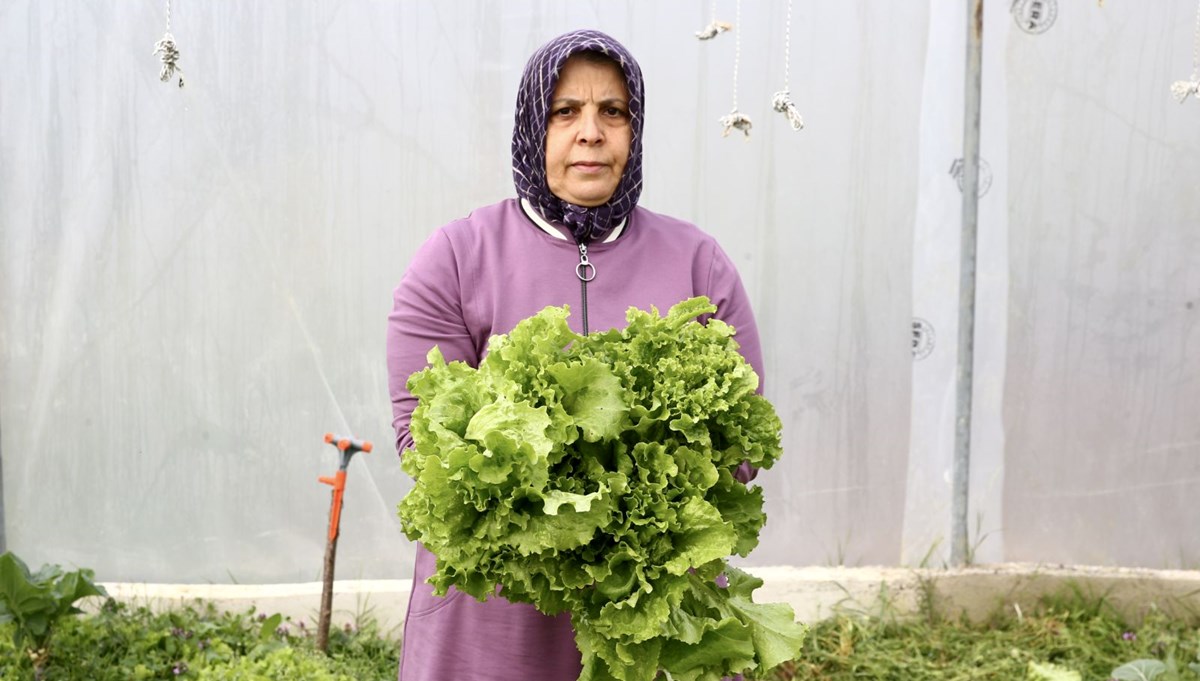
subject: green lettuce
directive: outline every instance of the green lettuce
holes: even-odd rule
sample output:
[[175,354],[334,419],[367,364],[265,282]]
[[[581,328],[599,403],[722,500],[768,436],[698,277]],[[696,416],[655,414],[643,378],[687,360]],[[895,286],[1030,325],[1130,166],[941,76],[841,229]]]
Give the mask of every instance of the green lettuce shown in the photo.
[[679,681],[715,681],[739,673],[751,678],[798,654],[805,631],[786,604],[756,605],[750,595],[762,582],[728,565],[727,557],[750,553],[766,520],[760,488],[749,489],[734,477],[739,465],[770,468],[780,456],[780,422],[771,404],[757,393],[758,377],[738,351],[733,327],[714,318],[702,325],[697,318],[717,311],[703,296],[676,304],[666,315],[630,308],[625,329],[580,336],[567,327],[568,307],[550,307],[490,340],[488,353],[477,369],[444,359],[437,347],[428,354],[429,367],[412,375],[407,386],[418,400],[410,425],[415,445],[401,463],[416,484],[398,507],[404,533],[437,555],[436,569],[429,581],[440,596],[452,586],[482,601],[498,592],[510,601],[531,603],[546,614],[571,613],[583,659],[583,681],[650,681],[661,676]]

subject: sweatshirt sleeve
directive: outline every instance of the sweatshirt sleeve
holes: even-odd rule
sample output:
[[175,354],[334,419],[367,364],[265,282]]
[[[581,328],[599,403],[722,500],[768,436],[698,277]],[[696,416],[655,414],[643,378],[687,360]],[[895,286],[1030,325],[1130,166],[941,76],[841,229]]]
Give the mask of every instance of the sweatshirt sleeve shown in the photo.
[[[751,305],[740,278],[733,263],[726,253],[714,241],[713,254],[708,285],[708,298],[718,307],[714,317],[732,325],[736,330],[735,338],[740,347],[740,352],[759,377],[757,392],[763,394],[764,370],[760,339]],[[735,476],[744,483],[756,477],[758,470],[743,462]]]
[[447,362],[460,360],[477,367],[479,359],[475,343],[467,325],[463,307],[461,270],[450,239],[443,229],[435,233],[417,252],[394,292],[393,308],[388,320],[386,347],[389,384],[397,451],[400,455],[414,444],[408,428],[417,399],[406,389],[410,374],[427,367],[426,355],[434,346],[438,346]]

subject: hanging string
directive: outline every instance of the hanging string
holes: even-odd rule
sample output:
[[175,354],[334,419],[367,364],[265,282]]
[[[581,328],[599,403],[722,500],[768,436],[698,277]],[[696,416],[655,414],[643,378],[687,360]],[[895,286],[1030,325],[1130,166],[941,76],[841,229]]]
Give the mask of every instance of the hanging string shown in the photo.
[[744,133],[745,138],[749,137],[752,124],[750,118],[738,111],[738,74],[740,62],[740,41],[742,30],[740,15],[741,0],[737,0],[736,7],[736,14],[734,26],[735,34],[735,55],[733,73],[733,108],[729,114],[720,118],[719,121],[723,127],[722,137],[728,136],[731,131],[735,129]]
[[777,112],[783,113],[794,131],[801,130],[804,126],[803,120],[791,98],[790,91],[790,41],[792,10],[792,0],[788,0],[785,25],[785,42],[784,59],[785,73],[783,89],[775,93],[772,99],[772,107]]
[[166,0],[166,31],[162,39],[156,42],[154,51],[151,55],[161,55],[162,66],[160,72],[160,81],[169,82],[176,72],[179,72],[178,87],[182,88],[184,84],[182,70],[178,65],[180,54],[171,32],[171,7],[170,0]]
[[702,30],[695,32],[695,36],[701,40],[710,40],[720,33],[730,30],[732,28],[731,24],[717,20],[716,15],[716,0],[712,1],[710,13],[710,23]]
[[738,105],[738,87],[740,59],[741,28],[740,15],[741,0],[737,0],[735,13],[736,11],[735,23],[737,27],[735,35],[735,58],[733,68],[733,110],[737,111]]
[[1171,91],[1174,97],[1182,104],[1190,94],[1200,100],[1200,5],[1197,10],[1194,40],[1193,71],[1190,81],[1177,81],[1171,85]]

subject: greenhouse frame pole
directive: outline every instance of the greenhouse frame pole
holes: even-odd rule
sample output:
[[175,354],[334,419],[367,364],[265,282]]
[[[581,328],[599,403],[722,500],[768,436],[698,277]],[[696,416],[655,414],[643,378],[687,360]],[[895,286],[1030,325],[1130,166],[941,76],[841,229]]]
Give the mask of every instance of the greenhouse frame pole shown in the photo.
[[955,566],[962,566],[971,560],[968,542],[968,501],[972,412],[976,260],[976,250],[978,226],[978,202],[983,18],[983,0],[967,0],[967,38],[964,119],[961,251],[960,264],[958,339],[956,382],[956,425],[953,475],[951,563]]
[[4,506],[4,491],[3,468],[3,459],[0,455],[0,554],[7,552],[5,519]]

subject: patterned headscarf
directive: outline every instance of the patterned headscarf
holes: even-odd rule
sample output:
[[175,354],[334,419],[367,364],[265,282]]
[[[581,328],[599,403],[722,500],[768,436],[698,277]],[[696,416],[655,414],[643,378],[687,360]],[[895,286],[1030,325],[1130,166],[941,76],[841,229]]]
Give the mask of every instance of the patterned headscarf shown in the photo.
[[[603,239],[606,234],[632,212],[640,195],[642,183],[643,80],[639,65],[625,47],[608,35],[595,30],[578,30],[554,38],[534,52],[524,70],[517,96],[512,146],[514,179],[518,195],[531,203],[545,219],[566,225],[580,242]],[[599,52],[615,60],[623,72],[629,97],[629,110],[632,135],[628,160],[615,192],[606,203],[593,207],[579,206],[563,200],[552,193],[547,185],[545,143],[549,107],[563,66],[570,56],[583,51]]]

